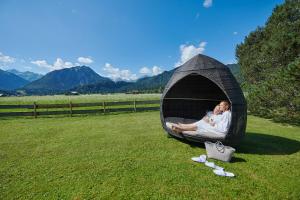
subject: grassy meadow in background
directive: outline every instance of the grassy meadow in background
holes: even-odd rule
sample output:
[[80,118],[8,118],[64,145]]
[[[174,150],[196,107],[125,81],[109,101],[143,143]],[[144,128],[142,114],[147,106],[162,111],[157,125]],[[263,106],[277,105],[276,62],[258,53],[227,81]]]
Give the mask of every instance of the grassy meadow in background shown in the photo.
[[8,97],[0,97],[0,105],[6,104],[7,105],[12,104],[16,105],[29,104],[33,104],[34,101],[38,104],[50,104],[69,103],[69,101],[72,101],[72,103],[90,103],[94,102],[111,101],[120,101],[147,100],[151,100],[160,99],[161,94],[132,94],[118,93],[116,94],[106,94],[104,95],[100,94],[78,95],[56,95],[34,96],[30,96]]
[[248,120],[246,137],[238,148],[231,163],[214,162],[229,171],[235,173],[236,177],[231,179],[214,175],[211,169],[202,164],[191,161],[191,157],[205,154],[204,146],[190,143],[185,143],[173,138],[168,138],[162,128],[158,111],[148,112],[68,117],[58,116],[50,118],[46,117],[34,119],[22,118],[0,119],[0,199],[299,199],[300,193],[300,127],[278,124],[265,119],[249,116]]

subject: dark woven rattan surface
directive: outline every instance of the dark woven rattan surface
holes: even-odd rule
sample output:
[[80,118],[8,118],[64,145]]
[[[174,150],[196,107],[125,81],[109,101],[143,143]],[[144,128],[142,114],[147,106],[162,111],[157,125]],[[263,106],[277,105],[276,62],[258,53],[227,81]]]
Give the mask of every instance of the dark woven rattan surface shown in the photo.
[[[160,113],[162,125],[169,135],[181,138],[183,136],[175,134],[165,126],[165,118],[172,117],[179,117],[200,120],[205,115],[207,111],[212,110],[222,100],[228,100],[231,104],[231,108],[232,116],[230,128],[225,138],[222,143],[235,145],[244,137],[247,118],[247,107],[245,99],[241,89],[235,78],[227,66],[216,60],[207,56],[199,54],[191,59],[181,66],[177,68],[167,84],[161,98]],[[198,142],[211,141],[215,140],[208,138],[204,138],[200,136],[190,136],[185,138],[185,139]]]

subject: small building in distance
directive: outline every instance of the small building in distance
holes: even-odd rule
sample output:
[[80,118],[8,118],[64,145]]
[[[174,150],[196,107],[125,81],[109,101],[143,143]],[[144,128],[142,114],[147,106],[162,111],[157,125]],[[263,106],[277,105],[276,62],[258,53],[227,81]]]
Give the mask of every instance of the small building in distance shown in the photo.
[[64,94],[66,95],[78,95],[80,94],[76,91],[69,91]]

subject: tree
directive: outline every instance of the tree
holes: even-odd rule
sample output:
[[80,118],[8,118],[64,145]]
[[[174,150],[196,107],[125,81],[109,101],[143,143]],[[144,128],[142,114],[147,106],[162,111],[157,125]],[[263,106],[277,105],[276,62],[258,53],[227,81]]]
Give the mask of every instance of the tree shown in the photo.
[[265,27],[259,27],[248,35],[243,42],[236,47],[236,57],[241,68],[241,72],[245,80],[244,88],[248,93],[247,97],[249,110],[253,113],[276,119],[287,119],[291,121],[297,121],[299,118],[299,90],[300,84],[299,80],[300,66],[300,0],[286,0],[284,4],[275,7],[272,14],[267,21]]

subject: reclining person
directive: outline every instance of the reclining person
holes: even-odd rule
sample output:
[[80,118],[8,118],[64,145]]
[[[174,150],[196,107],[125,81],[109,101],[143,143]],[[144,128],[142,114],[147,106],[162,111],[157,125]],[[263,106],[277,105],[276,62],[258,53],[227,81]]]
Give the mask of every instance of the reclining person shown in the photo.
[[176,132],[180,133],[184,131],[196,131],[196,132],[201,134],[201,132],[209,132],[217,134],[225,134],[227,133],[230,126],[231,119],[230,104],[228,101],[221,101],[220,104],[215,107],[214,112],[213,114],[209,113],[199,121],[189,124],[184,124],[180,123],[176,124],[171,123],[171,129]]
[[[216,123],[219,120],[222,113],[222,111],[220,109],[220,105],[216,105],[213,111],[206,112],[208,113],[201,119],[208,123],[212,122]],[[181,124],[183,123],[179,123],[177,124]]]

